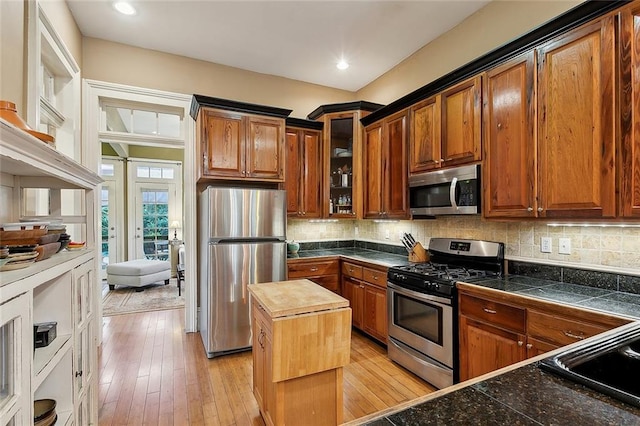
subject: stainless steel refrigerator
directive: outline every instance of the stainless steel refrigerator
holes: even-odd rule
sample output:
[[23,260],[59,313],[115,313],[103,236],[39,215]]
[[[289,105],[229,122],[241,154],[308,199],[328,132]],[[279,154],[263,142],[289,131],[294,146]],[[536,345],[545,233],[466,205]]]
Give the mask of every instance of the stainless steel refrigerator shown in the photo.
[[251,348],[251,330],[248,285],[253,283],[281,281],[286,279],[286,200],[285,191],[279,190],[218,187],[208,187],[199,197],[200,264],[199,269],[200,303],[200,332],[208,358]]

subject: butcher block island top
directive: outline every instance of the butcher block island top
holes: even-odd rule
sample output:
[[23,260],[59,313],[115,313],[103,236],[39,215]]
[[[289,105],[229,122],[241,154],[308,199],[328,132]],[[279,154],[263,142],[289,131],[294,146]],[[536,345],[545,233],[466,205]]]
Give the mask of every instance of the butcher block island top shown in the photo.
[[351,311],[347,300],[307,279],[278,282],[253,284],[248,286],[252,299],[252,310],[253,392],[266,425],[304,424],[309,425],[341,425],[343,418],[343,366],[350,362]]
[[346,299],[306,279],[256,284],[248,286],[250,292],[260,303],[270,317],[274,318],[286,316],[348,307],[350,303]]

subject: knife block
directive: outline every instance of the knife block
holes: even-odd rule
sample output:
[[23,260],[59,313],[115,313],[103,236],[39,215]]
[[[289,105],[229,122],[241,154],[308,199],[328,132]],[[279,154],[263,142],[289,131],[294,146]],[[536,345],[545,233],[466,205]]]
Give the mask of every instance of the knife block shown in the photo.
[[408,256],[408,260],[415,263],[426,262],[429,260],[429,254],[421,244],[420,242],[417,242]]

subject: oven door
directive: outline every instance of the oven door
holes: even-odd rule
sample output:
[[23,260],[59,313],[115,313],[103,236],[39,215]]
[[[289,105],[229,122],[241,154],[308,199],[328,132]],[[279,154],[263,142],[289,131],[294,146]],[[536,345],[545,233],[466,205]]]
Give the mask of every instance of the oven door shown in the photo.
[[453,369],[453,311],[450,299],[425,294],[400,287],[388,282],[387,289],[387,297],[389,321],[389,337],[394,339],[408,346]]

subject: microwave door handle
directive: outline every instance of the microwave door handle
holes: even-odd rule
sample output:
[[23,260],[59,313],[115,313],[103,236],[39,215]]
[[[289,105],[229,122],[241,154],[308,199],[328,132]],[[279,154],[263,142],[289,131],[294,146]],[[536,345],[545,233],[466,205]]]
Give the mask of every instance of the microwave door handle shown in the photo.
[[458,210],[458,206],[456,202],[456,191],[457,183],[458,179],[455,177],[452,178],[450,189],[450,200],[452,207],[456,210]]

